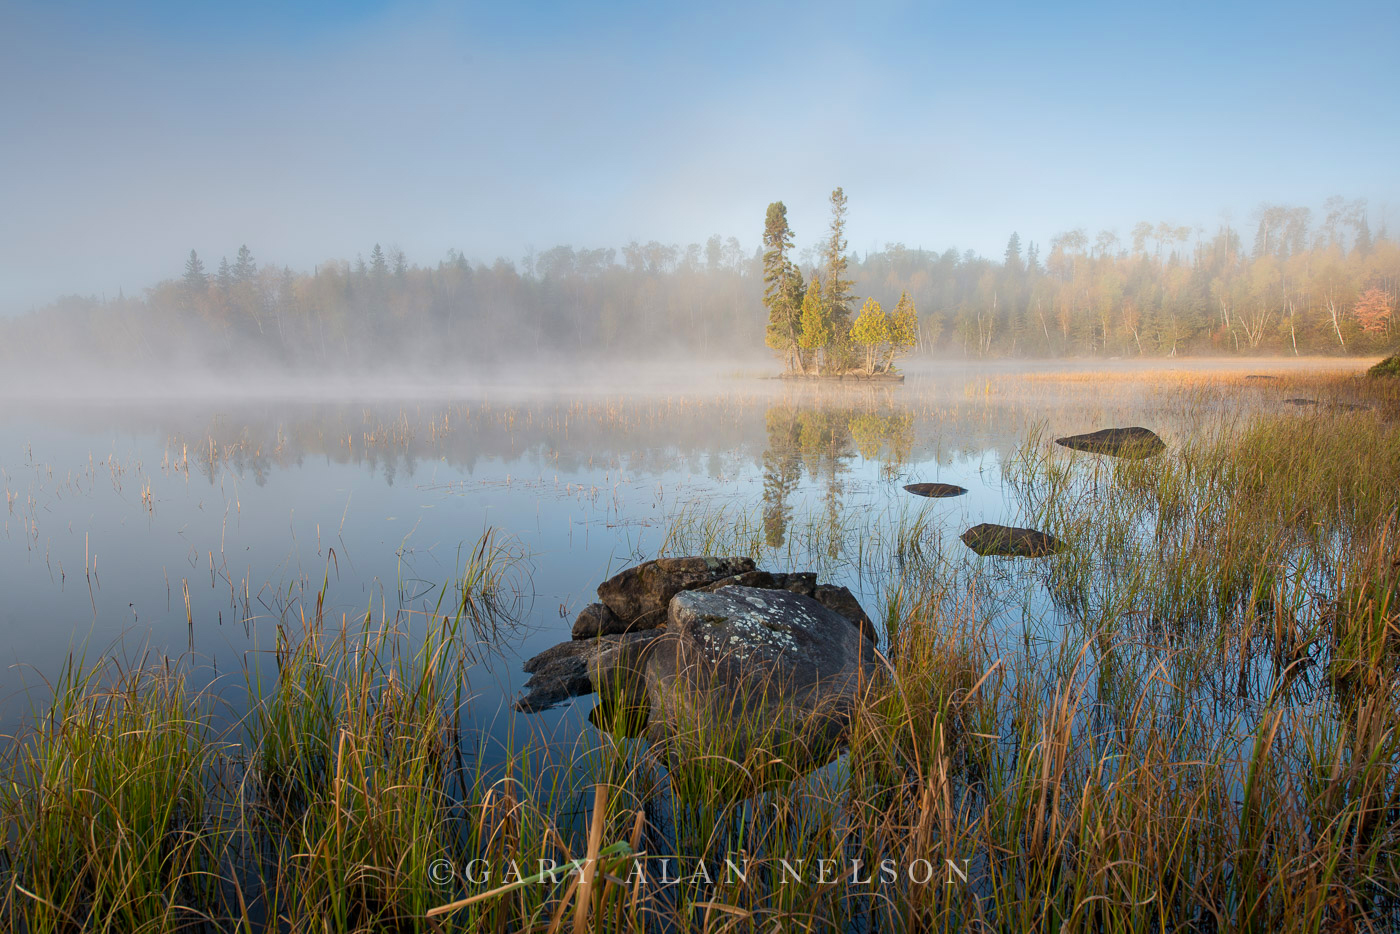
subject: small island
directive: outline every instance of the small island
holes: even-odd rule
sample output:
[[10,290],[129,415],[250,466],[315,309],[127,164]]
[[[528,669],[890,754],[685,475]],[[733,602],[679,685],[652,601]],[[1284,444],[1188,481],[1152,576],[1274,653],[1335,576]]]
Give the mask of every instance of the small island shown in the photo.
[[852,322],[852,309],[859,299],[849,291],[854,282],[846,278],[848,261],[845,241],[846,197],[839,186],[830,195],[832,219],[824,256],[824,280],[814,268],[808,281],[790,257],[794,242],[785,204],[779,200],[768,205],[764,231],[764,305],[769,313],[765,343],[783,356],[786,368],[779,378],[806,380],[840,380],[902,383],[905,377],[894,368],[894,359],[913,348],[918,338],[918,314],[907,292],[902,292],[893,311],[887,313],[875,298],[867,298]]

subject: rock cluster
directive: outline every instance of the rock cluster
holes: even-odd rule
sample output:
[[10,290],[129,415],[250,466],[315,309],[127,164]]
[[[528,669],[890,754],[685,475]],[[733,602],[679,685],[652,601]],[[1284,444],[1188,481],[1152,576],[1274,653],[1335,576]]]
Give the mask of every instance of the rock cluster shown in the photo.
[[583,609],[574,620],[573,639],[545,650],[523,665],[531,677],[515,707],[523,711],[540,711],[572,697],[597,692],[611,708],[646,709],[646,734],[654,740],[722,736],[725,755],[742,759],[749,749],[780,737],[785,749],[794,744],[818,757],[840,740],[858,690],[877,675],[874,625],[848,588],[818,583],[815,574],[764,572],[746,558],[724,557],[661,558],[624,570],[598,587],[599,602]]

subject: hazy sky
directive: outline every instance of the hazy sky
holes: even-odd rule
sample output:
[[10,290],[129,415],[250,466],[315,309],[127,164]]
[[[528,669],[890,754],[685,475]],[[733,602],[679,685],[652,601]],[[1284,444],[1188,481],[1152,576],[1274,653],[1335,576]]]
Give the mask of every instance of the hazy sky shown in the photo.
[[1216,227],[1224,212],[1245,226],[1261,201],[1319,205],[1330,194],[1369,198],[1374,224],[1400,204],[1400,3],[945,3],[796,5],[621,3],[488,4],[280,3],[87,4],[0,2],[0,313],[26,309],[62,293],[130,292],[179,273],[192,246],[211,268],[246,242],[258,260],[307,268],[318,261],[397,244],[416,263],[436,262],[452,246],[482,261],[557,245],[618,246],[630,240],[698,243],[717,232],[757,247],[766,203],[784,199],[802,247],[823,235],[830,189],[842,184],[850,200],[849,244],[861,253],[889,242],[1000,254],[1012,229],[1038,242],[1070,227],[1127,229],[1139,219]]

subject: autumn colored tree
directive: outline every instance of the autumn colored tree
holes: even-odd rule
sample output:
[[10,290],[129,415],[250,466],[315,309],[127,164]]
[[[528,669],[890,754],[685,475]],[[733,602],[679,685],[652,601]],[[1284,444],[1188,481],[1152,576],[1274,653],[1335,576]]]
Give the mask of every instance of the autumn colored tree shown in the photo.
[[1361,293],[1356,300],[1353,311],[1363,331],[1370,335],[1386,334],[1392,314],[1392,304],[1390,296],[1383,289],[1372,287]]
[[867,298],[849,333],[851,340],[863,349],[865,354],[865,367],[867,374],[873,374],[878,355],[889,338],[890,331],[888,319],[879,302],[872,298]]
[[907,291],[902,291],[894,311],[888,317],[888,356],[884,369],[889,370],[896,356],[910,352],[918,340],[919,326],[918,313],[914,304]]

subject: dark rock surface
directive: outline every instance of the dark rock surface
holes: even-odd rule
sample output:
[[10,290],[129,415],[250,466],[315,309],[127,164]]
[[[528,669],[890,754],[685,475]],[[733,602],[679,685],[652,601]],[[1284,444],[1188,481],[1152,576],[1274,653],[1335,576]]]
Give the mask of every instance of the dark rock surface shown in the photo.
[[1293,398],[1284,399],[1284,403],[1297,406],[1315,406],[1319,405],[1318,400],[1298,397]]
[[865,638],[873,644],[878,642],[878,635],[872,622],[855,597],[846,587],[827,584],[816,585],[813,598],[819,603],[855,624]]
[[958,496],[967,493],[967,489],[956,485],[936,482],[927,482],[904,485],[904,490],[916,495],[934,498],[941,498]]
[[985,556],[1039,557],[1055,553],[1064,547],[1062,542],[1047,533],[1032,529],[1009,527],[987,523],[983,523],[968,529],[960,539],[977,554]]
[[596,651],[595,640],[566,642],[554,646],[525,661],[523,668],[531,676],[524,686],[526,692],[514,703],[517,710],[528,712],[542,711],[574,696],[587,693],[592,690],[586,671],[588,655]]
[[601,635],[622,633],[627,631],[627,625],[604,604],[595,603],[587,606],[577,614],[572,629],[572,637],[577,640],[594,638]]
[[515,709],[526,712],[537,712],[547,709],[573,697],[592,693],[595,689],[594,677],[609,670],[609,665],[618,665],[635,656],[634,652],[657,635],[653,632],[604,635],[595,639],[568,641],[549,648],[526,661],[522,668],[531,675],[524,687],[524,692],[515,704]]
[[817,586],[815,573],[805,572],[779,573],[756,570],[723,579],[695,589],[704,592],[712,592],[724,586],[743,586],[767,589],[788,590],[792,592],[812,596]]
[[754,561],[745,557],[678,557],[656,559],[622,571],[597,587],[598,598],[624,623],[627,631],[653,628],[665,621],[668,603],[677,593],[698,588],[733,576],[755,571]]
[[1164,442],[1152,430],[1135,426],[1124,428],[1109,428],[1090,433],[1055,439],[1056,443],[1071,449],[1085,452],[1132,459],[1142,459],[1158,455],[1167,448]]
[[873,644],[849,620],[808,597],[786,591],[730,586],[711,593],[685,591],[672,600],[666,630],[642,652],[642,670],[650,711],[649,735],[656,741],[679,741],[684,755],[688,744],[715,744],[727,756],[740,762],[755,743],[783,743],[791,755],[793,747],[818,760],[842,737],[858,692],[878,674]]

